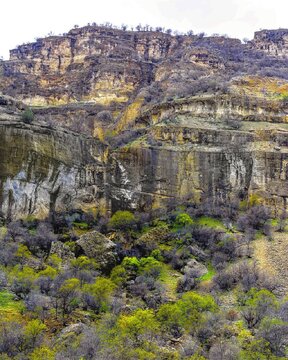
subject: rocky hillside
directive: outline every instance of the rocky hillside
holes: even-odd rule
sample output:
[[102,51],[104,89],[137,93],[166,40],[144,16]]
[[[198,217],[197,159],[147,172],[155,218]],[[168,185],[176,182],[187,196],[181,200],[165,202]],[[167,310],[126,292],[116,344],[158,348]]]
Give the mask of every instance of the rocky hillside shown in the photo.
[[287,29],[280,29],[276,30],[265,30],[259,31],[255,33],[255,37],[253,43],[254,46],[260,50],[264,51],[270,55],[286,57],[288,54],[288,36]]
[[[288,105],[288,57],[288,30],[265,30],[255,33],[255,39],[243,45],[240,40],[218,36],[208,37],[200,35],[173,35],[151,31],[126,31],[93,26],[74,29],[62,36],[52,36],[38,40],[34,43],[22,45],[10,52],[10,60],[0,62],[0,89],[3,93],[18,100],[3,104],[0,110],[1,154],[0,172],[2,189],[0,193],[2,211],[7,217],[11,214],[46,214],[52,209],[58,210],[71,207],[92,208],[96,211],[130,208],[143,209],[153,206],[159,206],[172,198],[192,195],[196,198],[229,198],[236,196],[243,199],[253,192],[271,204],[286,206],[288,194],[287,179],[288,149],[287,135]],[[32,124],[23,124],[21,117],[24,107],[23,103],[32,107],[35,117]]]

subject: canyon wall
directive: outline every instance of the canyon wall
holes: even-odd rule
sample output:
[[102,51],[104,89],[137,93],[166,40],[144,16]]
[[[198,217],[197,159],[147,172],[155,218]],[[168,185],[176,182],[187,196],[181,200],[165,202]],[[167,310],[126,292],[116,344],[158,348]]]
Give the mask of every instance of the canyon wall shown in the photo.
[[55,211],[66,211],[72,208],[81,208],[85,210],[93,210],[105,213],[110,205],[106,202],[105,189],[105,173],[104,160],[105,148],[101,145],[82,136],[68,131],[54,130],[47,127],[23,124],[21,121],[11,120],[0,123],[0,213],[9,219],[26,216],[32,214],[38,217],[45,217]]
[[[288,194],[288,120],[287,30],[257,32],[253,41],[243,45],[239,40],[219,36],[205,37],[198,35],[172,35],[159,32],[141,31],[137,32],[88,26],[73,30],[62,36],[50,36],[12,50],[10,60],[0,62],[0,89],[6,96],[0,96],[0,210],[4,217],[13,218],[31,214],[43,217],[53,212],[78,208],[102,213],[127,208],[142,210],[160,206],[172,199],[192,195],[198,200],[204,197],[213,199],[246,198],[249,194],[256,193],[267,202],[278,207],[286,206]],[[28,104],[36,115],[31,124],[23,123],[23,111]],[[266,77],[262,71],[274,74]]]

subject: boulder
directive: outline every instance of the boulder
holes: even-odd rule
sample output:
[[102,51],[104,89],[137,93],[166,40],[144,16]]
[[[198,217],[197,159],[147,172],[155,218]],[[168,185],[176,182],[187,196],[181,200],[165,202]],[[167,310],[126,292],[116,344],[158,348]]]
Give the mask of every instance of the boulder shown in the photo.
[[60,332],[59,337],[65,338],[72,334],[75,335],[80,335],[84,331],[88,329],[87,325],[86,325],[82,323],[75,323],[67,326]]
[[189,260],[185,267],[182,269],[185,274],[190,273],[190,274],[193,273],[193,276],[196,277],[200,277],[207,273],[208,271],[208,270],[205,265],[204,265],[200,263],[196,260],[194,259],[190,259],[192,260]]
[[201,248],[196,245],[189,245],[187,249],[194,258],[195,256],[197,260],[203,261],[207,260],[208,256]]
[[89,328],[88,327],[88,326],[80,322],[78,323],[71,324],[65,327],[58,335],[56,341],[57,344],[61,344],[62,349],[67,349],[73,344],[77,341],[79,341],[79,336],[81,336],[85,331],[87,332]]
[[65,268],[69,268],[71,260],[75,259],[75,255],[66,244],[59,241],[55,241],[51,243],[50,255],[56,254],[55,255],[62,259],[62,267]]
[[161,243],[165,243],[167,240],[171,232],[170,231],[168,227],[169,226],[159,226],[149,230],[149,231],[141,236],[135,243],[141,250],[143,253],[143,251],[149,253],[153,250],[157,248]]
[[92,231],[81,236],[77,242],[78,249],[78,253],[82,253],[88,257],[95,259],[102,269],[103,268],[111,267],[115,264],[117,255],[116,252],[116,244],[110,240],[105,236],[97,231]]

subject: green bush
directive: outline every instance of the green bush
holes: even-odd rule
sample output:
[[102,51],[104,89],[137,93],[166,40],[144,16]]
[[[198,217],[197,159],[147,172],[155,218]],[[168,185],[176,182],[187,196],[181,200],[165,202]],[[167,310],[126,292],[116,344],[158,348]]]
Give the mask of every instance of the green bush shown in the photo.
[[161,250],[159,249],[154,249],[151,253],[151,257],[152,257],[157,260],[160,261],[164,261],[164,259],[161,253]]
[[129,211],[124,211],[118,210],[120,211],[115,212],[111,218],[109,222],[109,225],[113,228],[117,229],[121,229],[123,230],[128,228],[135,224],[135,216]]
[[116,285],[109,279],[102,277],[98,277],[95,282],[94,284],[88,284],[84,285],[83,290],[84,293],[91,295],[94,299],[96,306],[94,310],[99,313],[101,312],[105,312],[109,310],[110,301],[113,293],[116,287]]
[[176,221],[175,221],[177,225],[181,226],[185,226],[192,225],[193,223],[193,221],[190,216],[186,213],[180,213],[182,214],[178,214],[176,218]]
[[161,305],[158,311],[157,316],[158,321],[160,321],[163,330],[170,332],[174,336],[181,336],[184,330],[194,331],[202,324],[205,319],[205,312],[215,312],[218,308],[216,303],[212,296],[208,295],[201,295],[195,292],[190,291],[184,294],[181,299],[172,304],[165,304]]
[[118,286],[119,286],[123,285],[126,281],[128,276],[126,271],[124,267],[121,265],[117,265],[119,266],[115,266],[112,270],[110,276],[111,281]]
[[157,278],[160,276],[163,270],[163,265],[157,260],[153,257],[147,257],[145,258],[141,258],[139,264],[139,273],[142,275]]
[[22,114],[21,118],[24,123],[31,124],[34,119],[34,114],[32,110],[30,109],[32,108],[27,108]]
[[126,340],[128,339],[136,344],[140,344],[144,341],[153,338],[160,330],[160,324],[157,320],[155,316],[153,311],[149,309],[137,309],[134,313],[127,315],[121,315],[118,320],[118,334]]
[[135,257],[125,257],[122,262],[122,265],[126,270],[131,271],[138,271],[140,264],[139,260]]
[[158,321],[160,321],[162,331],[167,332],[173,335],[173,336],[178,337],[182,335],[183,333],[183,315],[181,310],[177,303],[171,304],[173,303],[168,303],[161,305],[158,311],[157,316]]

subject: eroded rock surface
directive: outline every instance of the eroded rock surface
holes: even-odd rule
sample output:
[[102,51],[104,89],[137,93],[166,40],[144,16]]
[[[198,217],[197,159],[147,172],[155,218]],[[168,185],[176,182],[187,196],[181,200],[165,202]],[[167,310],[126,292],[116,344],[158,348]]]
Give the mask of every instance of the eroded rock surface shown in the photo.
[[76,242],[81,251],[88,257],[93,259],[103,268],[111,267],[115,264],[116,258],[116,254],[115,250],[116,244],[107,238],[102,234],[96,231],[92,231],[80,236],[80,239]]
[[288,29],[278,29],[276,30],[263,30],[255,32],[255,37],[253,43],[259,50],[263,50],[270,55],[284,57],[288,55]]
[[62,261],[62,267],[68,269],[71,263],[71,260],[75,259],[75,255],[66,244],[65,244],[60,241],[53,241],[51,245],[51,247],[49,255],[53,255],[54,254],[58,256]]
[[8,218],[24,216],[31,214],[41,217],[45,217],[53,211],[64,211],[70,208],[90,208],[97,207],[105,209],[105,194],[103,158],[104,147],[100,144],[78,134],[58,128],[54,129],[36,124],[26,124],[19,120],[20,114],[11,110],[11,114],[5,115],[6,120],[0,121],[0,210]]
[[[287,29],[258,31],[253,41],[245,44],[238,40],[218,36],[184,35],[174,36],[154,31],[125,31],[92,26],[73,30],[62,36],[50,36],[11,50],[10,61],[0,61],[0,89],[5,95],[0,97],[0,209],[7,218],[29,215],[46,216],[54,210],[61,211],[73,208],[92,209],[99,212],[130,208],[144,211],[148,208],[160,206],[171,199],[192,194],[197,200],[206,197],[227,199],[234,196],[243,198],[252,193],[256,193],[271,204],[286,206],[288,194],[287,178],[288,154],[288,118]],[[31,124],[26,124],[20,119],[24,108],[23,102],[33,107],[35,119]]]

